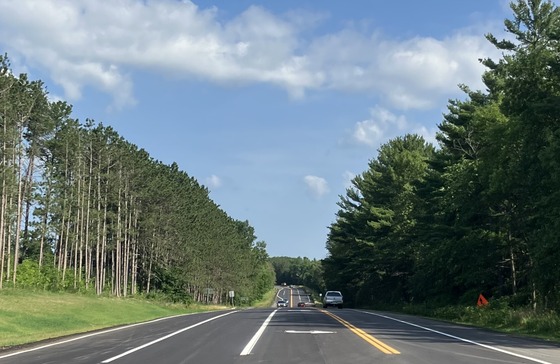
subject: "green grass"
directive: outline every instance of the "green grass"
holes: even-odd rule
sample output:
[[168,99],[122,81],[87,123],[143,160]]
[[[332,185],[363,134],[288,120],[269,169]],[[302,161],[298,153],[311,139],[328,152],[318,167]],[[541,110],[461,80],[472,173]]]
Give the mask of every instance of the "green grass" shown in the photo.
[[1,289],[0,294],[0,347],[12,346],[78,333],[119,325],[140,322],[162,317],[195,312],[208,311],[214,309],[225,309],[220,307],[197,305],[188,306],[147,300],[143,298],[118,298],[66,293],[37,292],[17,289]]
[[453,306],[431,309],[420,306],[408,306],[403,309],[404,312],[412,314],[425,316],[462,324],[480,327],[511,334],[522,335],[544,339],[549,341],[560,342],[560,314],[552,312],[536,312],[527,308],[519,308],[515,309],[504,305],[499,302],[485,307],[481,307],[471,306],[467,307],[461,306]]
[[253,306],[259,308],[266,308],[270,307],[274,304],[276,297],[277,291],[278,290],[274,289],[266,293],[260,301],[256,302]]

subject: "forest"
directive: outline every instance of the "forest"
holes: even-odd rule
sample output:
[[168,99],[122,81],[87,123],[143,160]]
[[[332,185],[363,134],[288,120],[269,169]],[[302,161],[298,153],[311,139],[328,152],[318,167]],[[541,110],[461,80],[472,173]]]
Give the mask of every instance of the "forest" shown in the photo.
[[228,292],[234,290],[236,302],[249,304],[273,288],[275,279],[264,241],[257,241],[249,222],[232,219],[209,198],[209,191],[175,164],[167,165],[150,157],[149,153],[127,141],[112,128],[90,120],[80,121],[72,117],[72,107],[64,101],[51,101],[42,81],[28,79],[26,74],[14,75],[7,55],[0,56],[0,288],[14,287],[57,291],[88,292],[122,297],[130,295],[162,296],[176,302],[199,302],[220,304],[229,301]]
[[292,257],[280,256],[278,257],[271,257],[270,261],[274,269],[276,278],[277,284],[298,285],[302,285],[316,293],[320,293],[325,290],[325,286],[323,278],[323,274],[324,274],[321,260],[298,257],[296,258]]
[[506,40],[487,33],[486,39],[502,53],[501,59],[480,59],[486,69],[482,77],[486,90],[472,90],[466,85],[460,85],[465,98],[448,100],[447,110],[438,126],[436,147],[418,135],[403,135],[380,146],[376,157],[370,160],[366,170],[354,178],[351,186],[339,200],[335,223],[330,226],[327,243],[328,256],[323,262],[325,284],[344,291],[347,302],[360,306],[380,304],[475,305],[480,293],[491,301],[500,301],[513,307],[530,307],[534,310],[560,312],[560,10],[550,1],[520,0],[511,3],[513,18],[505,20]]

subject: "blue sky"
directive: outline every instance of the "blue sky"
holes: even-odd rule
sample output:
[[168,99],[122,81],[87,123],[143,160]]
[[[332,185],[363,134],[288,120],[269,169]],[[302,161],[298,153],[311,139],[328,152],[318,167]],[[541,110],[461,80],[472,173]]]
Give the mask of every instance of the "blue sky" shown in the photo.
[[25,72],[44,81],[53,99],[63,99],[74,105],[74,116],[83,121],[87,118],[112,126],[127,140],[148,151],[152,157],[168,164],[173,162],[211,190],[210,197],[235,219],[250,220],[258,239],[266,242],[269,255],[323,259],[326,255],[325,243],[329,225],[334,221],[340,194],[344,195],[351,178],[367,169],[368,161],[375,158],[380,145],[405,133],[419,133],[432,142],[449,98],[464,98],[456,85],[466,84],[475,89],[482,88],[479,58],[500,56],[484,38],[484,33],[503,34],[503,19],[512,17],[507,0],[357,1],[280,0],[270,1],[82,0],[1,0],[0,5],[0,51],[8,53],[15,72]]

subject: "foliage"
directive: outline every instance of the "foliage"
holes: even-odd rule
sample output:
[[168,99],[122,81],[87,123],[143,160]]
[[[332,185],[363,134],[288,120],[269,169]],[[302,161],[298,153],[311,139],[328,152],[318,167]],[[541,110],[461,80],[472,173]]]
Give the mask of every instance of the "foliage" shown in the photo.
[[271,257],[270,261],[274,269],[277,285],[285,283],[289,285],[302,285],[310,289],[315,292],[323,292],[326,288],[323,279],[323,272],[321,264],[321,261],[315,259],[311,260],[305,257],[304,258],[280,257]]
[[340,200],[336,221],[331,226],[326,246],[330,255],[323,261],[325,284],[346,290],[350,303],[366,306],[422,303],[429,306],[465,305],[482,292],[493,303],[505,299],[514,307],[532,306],[533,310],[560,312],[560,191],[560,9],[550,1],[518,0],[511,3],[513,18],[504,21],[512,40],[499,40],[490,33],[485,37],[504,54],[500,60],[484,59],[486,92],[474,91],[465,85],[460,85],[466,96],[466,100],[450,100],[437,135],[438,149],[431,148],[418,136],[399,137],[381,146],[377,158],[371,160],[367,170],[354,179],[352,186]]
[[[382,146],[377,159],[370,161],[368,170],[353,180],[353,187],[347,190],[347,196],[342,198],[336,222],[331,226],[327,248],[331,254],[323,263],[325,271],[325,280],[328,286],[337,287],[345,293],[345,297],[349,304],[359,305],[372,300],[399,301],[406,298],[408,294],[408,279],[418,258],[419,246],[414,236],[414,229],[417,224],[415,213],[418,202],[415,196],[415,190],[427,173],[428,161],[435,150],[418,135],[407,135],[402,138],[398,138]],[[382,291],[385,295],[376,294]]]
[[407,313],[440,319],[457,323],[470,325],[492,329],[510,333],[523,334],[556,341],[560,341],[560,316],[556,313],[550,311],[537,313],[531,309],[521,308],[514,308],[507,299],[498,299],[483,307],[454,305],[454,306],[429,307],[417,305],[408,305],[398,310]]
[[258,299],[273,287],[274,273],[269,263],[264,242],[258,242],[248,221],[235,221],[210,199],[208,189],[179,168],[177,164],[166,165],[150,157],[147,152],[128,142],[112,128],[88,119],[83,123],[72,117],[72,107],[63,101],[51,102],[42,81],[30,81],[24,73],[16,77],[12,74],[7,56],[0,56],[0,289],[4,285],[54,290],[67,290],[119,296],[158,293],[175,302],[207,302],[217,304],[228,301],[228,291],[234,290],[250,302]]
[[37,261],[31,260],[26,260],[19,266],[19,270],[17,278],[17,286],[22,288],[48,290],[57,290],[63,288],[59,286],[60,282],[60,274],[53,266],[47,265],[39,266]]

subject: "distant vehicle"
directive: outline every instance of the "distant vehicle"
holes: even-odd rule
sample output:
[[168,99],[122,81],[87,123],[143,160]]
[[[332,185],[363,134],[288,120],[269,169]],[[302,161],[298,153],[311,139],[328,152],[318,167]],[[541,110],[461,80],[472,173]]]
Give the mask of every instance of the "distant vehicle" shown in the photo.
[[279,299],[277,302],[277,308],[284,307],[288,307],[288,301],[283,299]]
[[323,308],[327,308],[329,306],[336,306],[340,309],[344,308],[343,307],[343,297],[340,291],[327,291],[324,296],[323,299]]
[[297,307],[306,307],[306,306],[305,302],[298,302]]
[[280,285],[285,286],[288,284],[284,282]]

